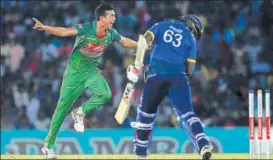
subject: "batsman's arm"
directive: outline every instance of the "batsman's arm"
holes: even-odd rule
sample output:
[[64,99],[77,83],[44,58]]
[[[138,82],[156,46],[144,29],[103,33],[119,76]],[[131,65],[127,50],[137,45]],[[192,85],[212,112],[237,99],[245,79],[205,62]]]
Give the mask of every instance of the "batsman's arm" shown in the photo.
[[187,63],[187,67],[186,74],[189,76],[191,76],[193,72],[195,65],[195,63],[189,62]]
[[75,27],[70,27],[68,28],[62,27],[48,26],[43,24],[38,20],[36,18],[32,18],[35,22],[35,24],[33,28],[38,30],[42,30],[56,36],[62,37],[75,36],[77,35],[77,29],[76,31]]
[[188,57],[187,58],[187,68],[186,73],[188,76],[192,75],[195,65],[196,61],[197,45],[196,40],[192,38],[191,41],[191,45]]
[[152,45],[154,40],[154,36],[153,32],[152,32],[148,30],[144,35],[145,38],[147,42],[148,46],[148,50],[151,50],[153,45]]
[[148,50],[151,50],[153,46],[153,44],[156,38],[156,36],[159,32],[159,27],[160,29],[159,25],[160,27],[159,23],[156,23],[146,31],[144,35],[146,39],[148,46]]

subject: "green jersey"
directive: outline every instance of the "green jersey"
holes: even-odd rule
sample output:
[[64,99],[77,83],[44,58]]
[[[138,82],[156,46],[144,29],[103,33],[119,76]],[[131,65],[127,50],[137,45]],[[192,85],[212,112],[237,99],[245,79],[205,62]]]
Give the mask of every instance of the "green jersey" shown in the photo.
[[80,24],[75,26],[77,33],[75,44],[64,74],[62,83],[60,91],[60,97],[50,125],[48,133],[46,139],[46,146],[51,149],[53,148],[55,143],[57,134],[64,120],[70,109],[82,92],[87,88],[92,92],[92,96],[89,100],[82,104],[82,111],[86,114],[91,111],[100,107],[111,99],[111,90],[107,82],[97,67],[98,61],[103,54],[107,47],[114,41],[119,41],[122,37],[113,29],[106,30],[106,34],[100,37],[96,36],[96,22],[92,22],[90,23]]
[[87,22],[89,23],[79,24],[75,26],[75,27],[78,33],[76,39],[74,46],[73,51],[69,59],[68,65],[72,65],[75,68],[84,71],[91,71],[96,68],[100,57],[101,57],[108,46],[114,41],[119,41],[121,38],[120,34],[114,29],[109,29],[107,30],[105,35],[101,37],[97,37],[96,30],[97,26],[96,22]]

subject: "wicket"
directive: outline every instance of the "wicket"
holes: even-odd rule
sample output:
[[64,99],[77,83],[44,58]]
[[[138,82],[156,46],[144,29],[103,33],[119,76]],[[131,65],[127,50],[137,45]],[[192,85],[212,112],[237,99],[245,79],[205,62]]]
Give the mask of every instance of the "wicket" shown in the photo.
[[270,106],[270,90],[268,89],[265,90],[265,128],[266,132],[265,137],[265,141],[263,138],[263,122],[264,118],[263,109],[263,90],[259,89],[257,92],[257,112],[258,132],[257,143],[255,143],[256,138],[255,133],[255,128],[254,124],[255,118],[254,106],[255,102],[254,97],[255,97],[254,92],[254,90],[249,90],[249,96],[248,94],[249,100],[249,146],[250,148],[249,153],[249,157],[250,159],[254,159],[255,151],[255,144],[258,144],[257,149],[257,151],[258,159],[262,159],[263,151],[261,146],[265,146],[265,151],[267,160],[268,159],[270,159],[271,153],[271,139],[270,134],[271,134],[270,130],[271,125]]

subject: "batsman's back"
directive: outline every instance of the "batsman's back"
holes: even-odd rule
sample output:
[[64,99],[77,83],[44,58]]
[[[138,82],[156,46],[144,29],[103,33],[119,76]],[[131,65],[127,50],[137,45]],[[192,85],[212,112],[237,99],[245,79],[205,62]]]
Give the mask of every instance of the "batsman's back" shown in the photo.
[[[189,60],[195,61],[196,55],[197,46],[195,37],[185,23],[180,21],[163,21],[165,22],[160,22],[156,24],[148,30],[154,37],[154,43],[153,48],[151,51],[150,62],[150,66],[155,69],[163,68],[164,62],[167,64],[171,63],[172,64],[177,64],[173,66],[178,66],[178,72],[184,72],[186,68],[186,62]],[[160,67],[157,62],[157,61],[160,61]]]

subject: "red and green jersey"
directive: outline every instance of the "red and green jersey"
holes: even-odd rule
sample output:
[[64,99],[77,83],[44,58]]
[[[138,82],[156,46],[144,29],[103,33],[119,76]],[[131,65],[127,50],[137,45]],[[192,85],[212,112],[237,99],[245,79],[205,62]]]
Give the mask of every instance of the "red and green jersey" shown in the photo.
[[75,27],[78,33],[76,39],[74,46],[73,51],[69,59],[69,65],[72,65],[73,67],[83,71],[91,71],[97,66],[99,59],[103,54],[107,47],[114,41],[119,41],[121,38],[120,34],[114,29],[109,29],[107,30],[105,35],[101,37],[97,37],[96,30],[97,26],[96,22],[87,22],[89,23],[79,24],[75,26]]

